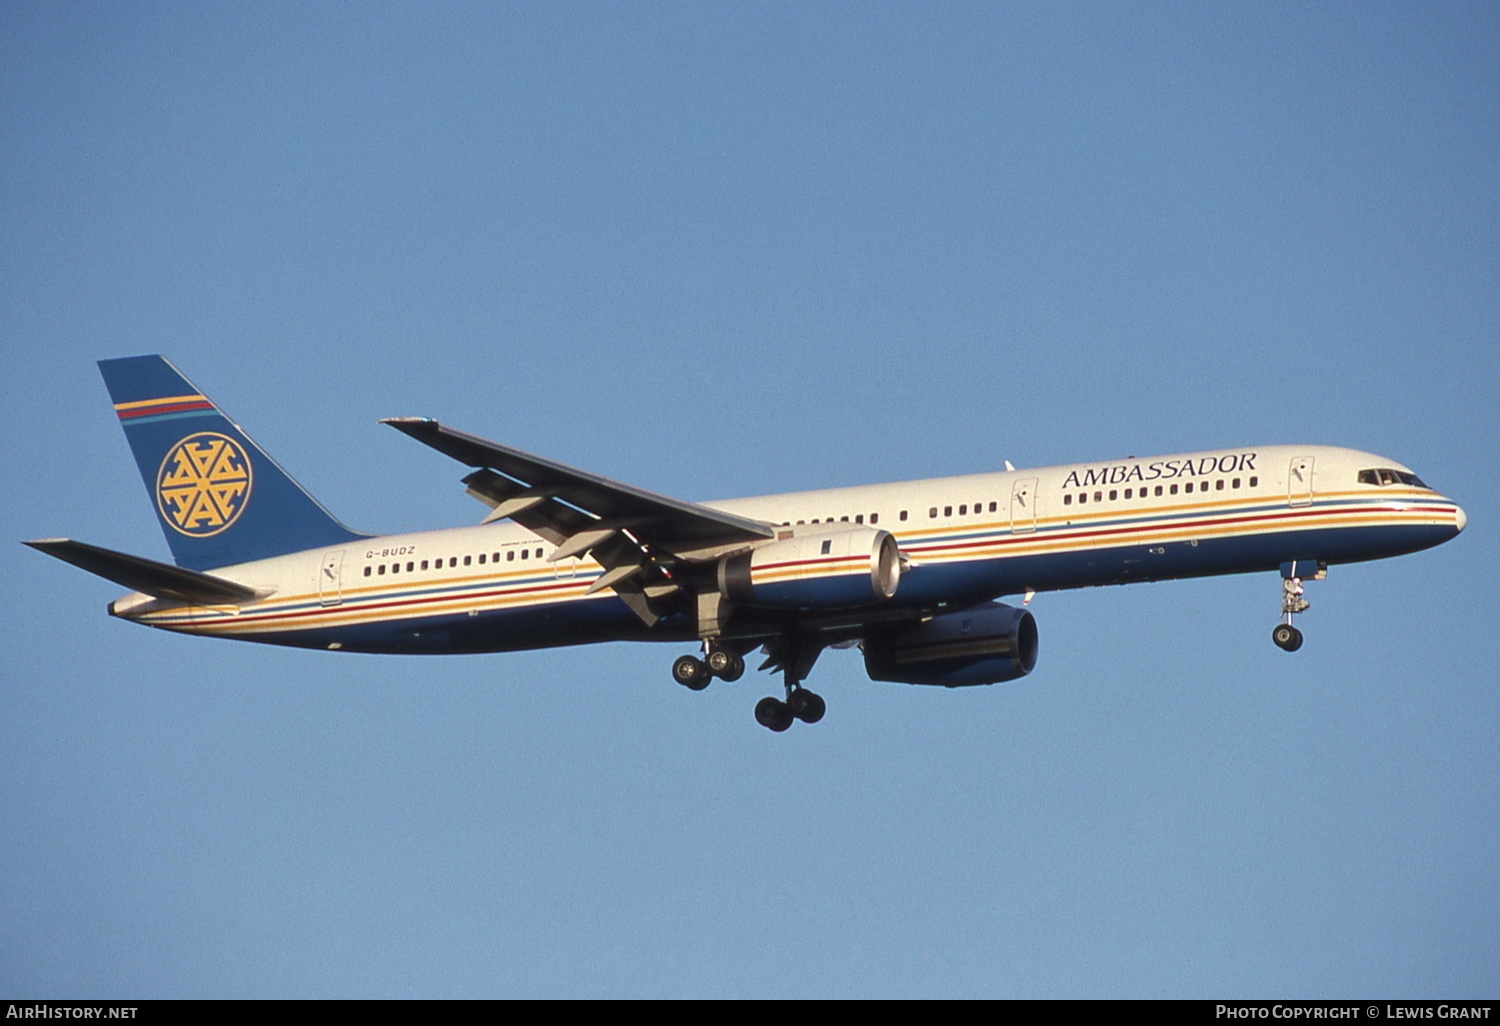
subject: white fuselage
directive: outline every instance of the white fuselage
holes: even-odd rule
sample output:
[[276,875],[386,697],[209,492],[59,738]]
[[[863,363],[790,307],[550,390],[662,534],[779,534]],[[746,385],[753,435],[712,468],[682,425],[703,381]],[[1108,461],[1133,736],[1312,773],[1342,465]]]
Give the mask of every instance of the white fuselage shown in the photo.
[[[905,566],[891,608],[937,610],[1030,591],[1274,569],[1288,561],[1349,562],[1399,554],[1438,544],[1464,528],[1464,513],[1456,504],[1418,482],[1407,468],[1373,454],[1324,446],[1266,446],[1031,469],[707,502],[703,505],[797,531],[842,525],[874,527],[895,536]],[[689,623],[644,627],[609,590],[586,594],[604,569],[588,557],[548,560],[555,547],[518,524],[502,521],[480,526],[393,535],[216,569],[213,574],[258,589],[265,598],[239,607],[182,607],[135,593],[113,604],[114,614],[176,631],[332,649],[413,652],[498,651],[612,639],[692,636]],[[744,630],[765,632],[765,620],[749,617]]]

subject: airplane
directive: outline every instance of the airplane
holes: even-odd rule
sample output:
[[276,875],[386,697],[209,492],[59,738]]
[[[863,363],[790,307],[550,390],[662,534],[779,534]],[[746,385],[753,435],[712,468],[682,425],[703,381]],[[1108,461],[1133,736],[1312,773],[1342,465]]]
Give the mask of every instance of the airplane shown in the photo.
[[[1456,537],[1466,526],[1465,512],[1395,460],[1351,449],[1311,445],[1273,445],[1017,470],[866,486],[697,503],[677,500],[455,430],[432,419],[404,417],[381,421],[471,468],[461,482],[489,510],[475,526],[384,536],[357,533],[341,524],[165,358],[151,355],[99,361],[99,366],[176,565],[58,537],[23,543],[132,590],[107,607],[115,617],[174,632],[342,652],[421,654],[501,652],[621,640],[652,640],[700,646],[671,666],[675,681],[693,690],[740,678],[754,648],[767,656],[760,669],[783,674],[784,697],[767,696],[754,708],[757,722],[776,732],[824,718],[826,702],[802,685],[823,649],[859,646],[870,679],[954,688],[1013,681],[1033,671],[1038,657],[1038,627],[1027,606],[1038,591],[1279,570],[1283,603],[1272,641],[1290,653],[1304,643],[1293,618],[1308,608],[1302,584],[1325,577],[1328,566],[1417,552]],[[998,600],[1022,595],[1019,608]]]

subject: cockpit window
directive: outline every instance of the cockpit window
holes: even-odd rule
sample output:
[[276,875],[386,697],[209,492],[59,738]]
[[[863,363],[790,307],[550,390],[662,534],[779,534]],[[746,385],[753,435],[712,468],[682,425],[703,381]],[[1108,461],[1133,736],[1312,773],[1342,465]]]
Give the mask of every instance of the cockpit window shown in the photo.
[[1403,484],[1408,486],[1427,489],[1427,485],[1414,474],[1389,468],[1362,469],[1358,475],[1358,483],[1372,485],[1390,485]]

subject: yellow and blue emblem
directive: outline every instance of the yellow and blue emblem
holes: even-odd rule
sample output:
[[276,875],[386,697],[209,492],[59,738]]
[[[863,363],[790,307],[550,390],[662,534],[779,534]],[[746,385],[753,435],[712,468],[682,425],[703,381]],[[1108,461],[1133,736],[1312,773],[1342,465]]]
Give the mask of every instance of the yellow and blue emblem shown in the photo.
[[248,502],[252,486],[252,463],[241,444],[223,434],[202,432],[182,438],[167,454],[158,473],[155,491],[158,507],[165,522],[179,533],[193,537],[208,537],[224,531],[242,514]]

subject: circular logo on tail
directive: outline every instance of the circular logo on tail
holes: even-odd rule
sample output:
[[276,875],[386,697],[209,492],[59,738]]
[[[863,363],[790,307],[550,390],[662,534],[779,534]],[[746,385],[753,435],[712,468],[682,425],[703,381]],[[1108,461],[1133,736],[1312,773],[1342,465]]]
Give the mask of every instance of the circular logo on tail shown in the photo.
[[161,515],[167,523],[180,533],[193,537],[207,537],[225,530],[244,512],[251,491],[252,481],[251,463],[243,447],[233,439],[218,433],[202,432],[181,439],[166,455],[157,476],[156,496]]

